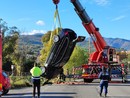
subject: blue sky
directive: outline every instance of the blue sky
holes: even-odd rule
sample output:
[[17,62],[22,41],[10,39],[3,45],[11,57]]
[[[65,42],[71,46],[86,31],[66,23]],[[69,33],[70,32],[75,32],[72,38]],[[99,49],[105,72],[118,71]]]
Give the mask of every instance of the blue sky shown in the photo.
[[[27,34],[41,33],[45,33],[49,30],[53,30],[54,24],[53,18],[55,9],[55,5],[52,2],[52,0],[0,0],[0,18],[7,22],[8,26],[14,26],[18,27],[21,31],[22,33]],[[83,6],[86,10],[91,19],[93,19],[95,26],[99,27],[101,35],[104,37],[110,38],[118,38],[129,39],[130,41],[130,0],[79,0]],[[70,0],[60,0],[60,2],[58,5],[62,28],[69,28],[74,30],[77,34],[78,35],[82,35],[88,37],[89,37],[88,33],[87,32],[84,27],[83,27],[80,19],[74,10],[74,6],[70,3]]]

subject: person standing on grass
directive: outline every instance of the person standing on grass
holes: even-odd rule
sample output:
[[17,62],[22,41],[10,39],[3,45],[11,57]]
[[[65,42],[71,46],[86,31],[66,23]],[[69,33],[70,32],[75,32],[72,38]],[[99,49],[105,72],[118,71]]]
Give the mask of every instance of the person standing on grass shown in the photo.
[[32,76],[33,90],[33,98],[35,98],[36,89],[37,87],[37,90],[38,98],[40,98],[40,77],[42,74],[42,70],[38,67],[37,63],[34,63],[34,67],[30,70],[30,72]]

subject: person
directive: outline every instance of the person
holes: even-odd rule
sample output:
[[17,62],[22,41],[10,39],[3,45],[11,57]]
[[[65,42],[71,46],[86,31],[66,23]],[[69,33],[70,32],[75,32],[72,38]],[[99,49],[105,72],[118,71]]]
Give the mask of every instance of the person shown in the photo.
[[99,75],[98,78],[101,79],[100,84],[100,96],[102,96],[102,93],[104,87],[105,93],[105,98],[107,96],[108,90],[108,84],[110,77],[109,73],[108,73],[106,68],[105,68],[103,65],[102,70]]
[[65,79],[66,77],[64,73],[64,70],[62,69],[59,75],[59,78],[60,82],[65,82]]
[[39,68],[37,63],[34,63],[34,67],[30,70],[30,72],[32,76],[33,90],[33,98],[35,98],[36,89],[37,87],[37,90],[38,98],[40,98],[40,77],[42,74],[42,70]]

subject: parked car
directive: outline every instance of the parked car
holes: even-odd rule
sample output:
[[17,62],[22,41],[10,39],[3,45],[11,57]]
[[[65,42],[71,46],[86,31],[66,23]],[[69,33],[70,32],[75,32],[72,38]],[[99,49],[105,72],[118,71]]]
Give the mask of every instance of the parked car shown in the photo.
[[67,28],[63,29],[58,33],[60,34],[56,35],[55,35],[53,40],[54,42],[50,51],[50,53],[45,63],[45,76],[47,79],[51,79],[54,78],[63,71],[62,67],[66,64],[70,57],[72,53],[77,42],[81,42],[84,41],[85,37],[83,36],[78,36],[77,38],[77,34],[72,30]]
[[10,79],[6,73],[6,72],[3,71],[2,74],[2,86],[3,88],[2,95],[4,95],[8,93],[10,88],[11,88],[11,86]]

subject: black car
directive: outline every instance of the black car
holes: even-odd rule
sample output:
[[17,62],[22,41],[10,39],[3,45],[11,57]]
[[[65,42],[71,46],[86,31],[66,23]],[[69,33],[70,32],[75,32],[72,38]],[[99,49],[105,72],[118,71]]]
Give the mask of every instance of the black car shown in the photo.
[[51,79],[56,77],[60,72],[61,74],[61,71],[63,71],[62,67],[66,64],[70,57],[72,53],[77,42],[79,42],[84,41],[85,37],[81,36],[77,37],[77,35],[73,30],[69,29],[62,29],[59,34],[54,36],[54,44],[53,44],[49,55],[45,63],[45,67],[46,71],[45,72],[45,76],[47,79]]

